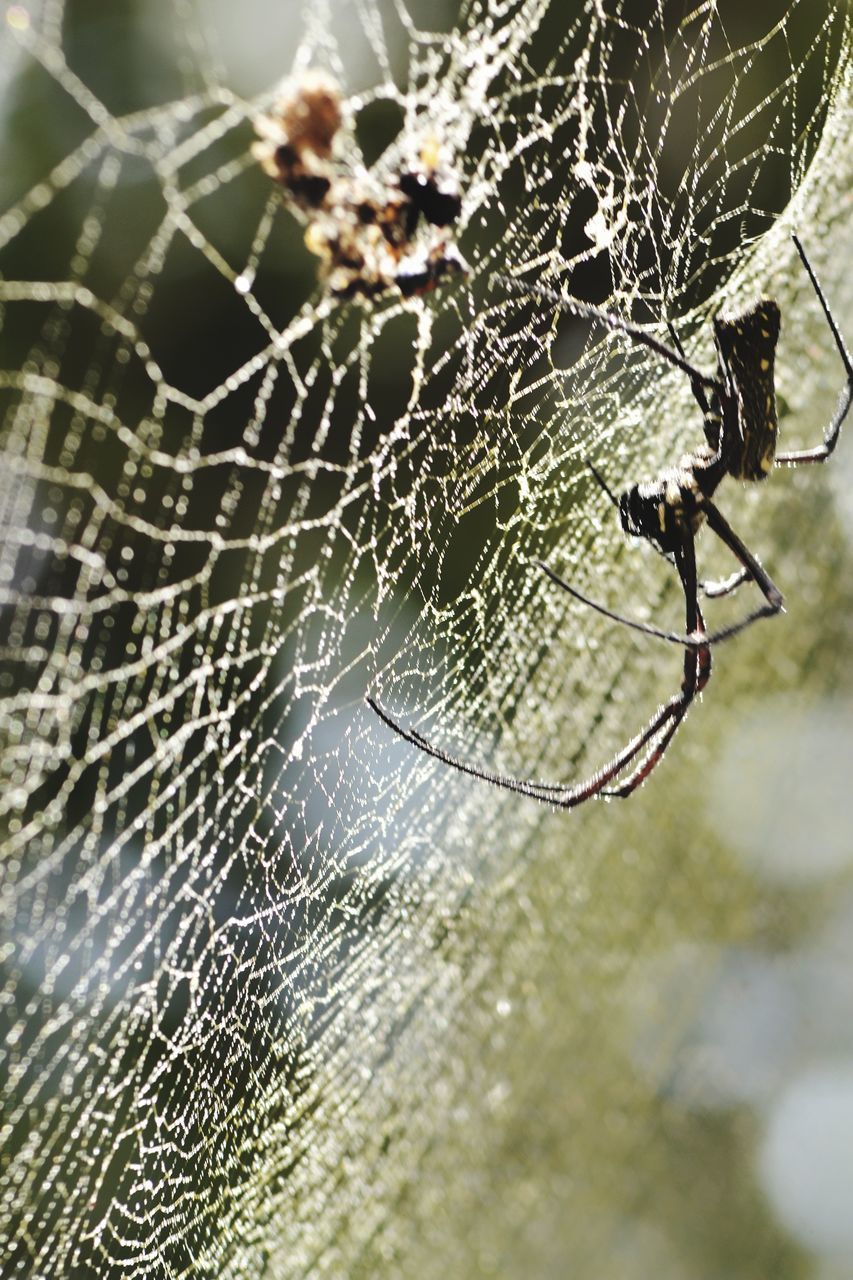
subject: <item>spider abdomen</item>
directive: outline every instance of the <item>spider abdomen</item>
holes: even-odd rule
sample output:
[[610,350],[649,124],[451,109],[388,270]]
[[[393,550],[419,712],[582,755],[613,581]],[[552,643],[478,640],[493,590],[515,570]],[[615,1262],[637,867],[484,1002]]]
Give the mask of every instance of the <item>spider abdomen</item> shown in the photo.
[[713,323],[718,357],[719,399],[721,414],[721,450],[727,471],[732,477],[748,481],[764,480],[774,465],[777,440],[777,419],[774,379],[775,352],[780,328],[780,310],[774,300],[761,300],[750,310],[732,318],[717,317]]

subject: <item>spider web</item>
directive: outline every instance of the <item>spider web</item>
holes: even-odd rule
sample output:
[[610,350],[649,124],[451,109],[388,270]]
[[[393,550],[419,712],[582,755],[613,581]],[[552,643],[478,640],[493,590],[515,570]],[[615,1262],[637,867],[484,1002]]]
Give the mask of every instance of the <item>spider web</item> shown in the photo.
[[[535,565],[545,558],[581,588],[629,612],[679,607],[664,565],[624,546],[612,510],[585,463],[591,458],[617,490],[690,444],[699,426],[686,380],[639,348],[508,288],[506,278],[546,284],[665,332],[671,318],[692,358],[710,368],[709,317],[762,291],[780,299],[790,341],[780,392],[805,438],[827,420],[841,375],[787,236],[799,229],[843,326],[850,317],[850,11],[844,0],[789,0],[771,20],[747,4],[529,0],[282,5],[194,6],[36,1],[7,9],[2,39],[5,145],[0,243],[3,546],[0,567],[5,1096],[0,1192],[8,1276],[532,1274],[523,1221],[547,1178],[547,1161],[518,1175],[514,1206],[478,1198],[465,1178],[507,1152],[500,1068],[477,1065],[500,1049],[508,1012],[544,955],[547,913],[569,919],[579,977],[635,945],[639,926],[589,939],[566,905],[588,900],[599,848],[625,837],[625,819],[600,805],[557,824],[538,807],[453,775],[392,737],[363,704],[367,691],[451,751],[520,775],[570,780],[596,768],[675,686],[679,658],[631,641],[558,594]],[[343,302],[325,295],[300,225],[252,156],[253,123],[274,99],[277,79],[322,67],[343,86],[351,163],[391,182],[428,126],[452,158],[464,202],[457,233],[471,273],[420,298]],[[606,1273],[601,1240],[573,1192],[574,1228],[553,1247],[578,1275]],[[532,1044],[548,1042],[545,1004],[532,1000]],[[780,1244],[769,1227],[753,1273],[764,1275]],[[594,1051],[577,1046],[580,1081],[596,1076]],[[651,1274],[643,1251],[620,1275]]]

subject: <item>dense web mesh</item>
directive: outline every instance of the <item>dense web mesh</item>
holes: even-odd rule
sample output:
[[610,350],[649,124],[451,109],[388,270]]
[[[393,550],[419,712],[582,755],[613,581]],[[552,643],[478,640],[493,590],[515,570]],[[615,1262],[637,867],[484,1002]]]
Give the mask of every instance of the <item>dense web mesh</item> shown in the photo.
[[[0,249],[3,545],[0,564],[4,1016],[3,1275],[58,1276],[530,1274],[500,1240],[501,1201],[471,1203],[434,1153],[471,1123],[477,1167],[492,1156],[469,1109],[482,1084],[493,1135],[502,1129],[502,1088],[469,1069],[508,1010],[490,994],[534,969],[526,940],[546,911],[527,878],[540,859],[584,900],[612,805],[549,824],[543,809],[452,774],[395,739],[364,705],[367,691],[451,751],[516,774],[570,781],[597,767],[677,684],[680,657],[633,641],[559,594],[536,566],[544,558],[582,589],[628,612],[679,615],[679,595],[665,564],[625,545],[587,458],[617,491],[699,436],[688,380],[624,338],[529,298],[509,281],[541,283],[618,312],[665,338],[669,319],[695,361],[711,369],[710,316],[759,292],[779,298],[786,324],[779,393],[805,443],[816,443],[842,376],[788,235],[798,229],[842,323],[850,320],[850,11],[844,0],[790,0],[779,6],[646,0],[417,2],[232,6],[146,5],[36,0],[7,9],[1,38],[5,133]],[[331,297],[296,217],[252,152],[256,121],[273,103],[277,78],[325,70],[343,90],[347,165],[392,185],[429,136],[438,139],[463,195],[455,235],[470,270],[420,296]],[[573,1274],[616,1273],[578,1220]],[[778,1243],[770,1227],[754,1274],[770,1274]],[[614,945],[607,931],[594,942],[577,934],[577,957]],[[463,1202],[471,1250],[447,1208]]]

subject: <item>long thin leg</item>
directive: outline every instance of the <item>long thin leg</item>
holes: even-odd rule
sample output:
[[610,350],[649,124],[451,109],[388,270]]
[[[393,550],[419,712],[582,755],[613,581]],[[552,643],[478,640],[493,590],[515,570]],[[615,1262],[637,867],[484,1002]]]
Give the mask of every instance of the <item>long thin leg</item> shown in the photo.
[[687,374],[693,383],[714,390],[717,386],[717,380],[703,373],[692,365],[679,353],[614,313],[602,310],[538,285],[527,285],[516,279],[498,273],[497,278],[516,292],[537,297],[549,302],[563,310],[567,310],[582,317],[598,321],[612,329],[623,332],[640,344],[646,346],[667,361]]
[[680,695],[660,708],[645,728],[601,769],[584,782],[573,786],[543,783],[513,778],[480,768],[456,757],[436,746],[415,730],[402,726],[373,697],[369,696],[365,700],[379,718],[400,737],[433,758],[467,775],[558,808],[572,808],[601,793],[608,782],[622,772],[650,741],[655,738],[680,705]]
[[[725,640],[737,634],[760,618],[770,616],[780,611],[778,606],[768,604],[755,611],[739,622],[711,633],[703,634],[696,633],[684,635],[657,627],[619,614],[587,596],[558,575],[541,561],[540,566],[558,586],[580,602],[606,617],[641,633],[694,650]],[[716,594],[726,594],[725,590]],[[724,587],[728,584],[718,584]]]
[[[701,384],[691,379],[691,389],[694,397],[702,413],[704,431],[709,444],[715,451],[715,462],[719,462],[721,458],[721,432],[722,422],[719,412],[713,412]],[[673,324],[668,320],[668,328],[675,348],[682,357],[687,357]],[[705,594],[712,596],[720,594],[720,592],[706,590]],[[703,589],[701,581],[699,585]]]
[[777,454],[775,461],[778,466],[793,466],[825,462],[832,454],[838,442],[842,425],[853,402],[853,364],[831,312],[825,296],[798,237],[793,235],[794,242],[825,315],[847,374],[847,380],[834,415],[826,431],[823,443],[813,449]]
[[609,486],[603,476],[589,458],[585,460],[596,481],[608,498],[614,507],[619,511],[619,499]]
[[[673,700],[674,705],[670,722],[666,730],[653,745],[641,763],[624,782],[615,787],[604,790],[602,794],[624,799],[631,795],[648,777],[661,761],[684,718],[701,685],[706,684],[710,671],[710,657],[708,664],[708,675],[700,674],[700,655],[704,653],[710,654],[710,648],[698,651],[692,659],[693,672],[690,678],[692,686],[685,687],[683,693]],[[688,660],[693,656],[688,653]]]
[[[618,786],[607,789],[604,794],[626,799],[644,782],[662,759],[696,695],[704,689],[710,679],[712,663],[710,646],[706,644],[696,650],[686,652],[684,658],[684,673],[681,692],[670,701],[672,713],[669,725],[649,750],[639,766]],[[705,630],[705,622],[698,604],[697,592],[698,588],[695,559],[695,549],[692,536],[688,532],[683,545],[676,554],[676,561],[685,594],[687,631],[702,634]]]
[[539,562],[539,566],[555,584],[579,601],[602,615],[642,633],[690,648],[696,648],[707,642],[703,638],[686,636],[626,617],[610,609],[589,597],[574,587],[543,562]]
[[[710,407],[703,388],[703,384],[691,379],[691,390],[705,419],[710,415]],[[666,321],[674,349],[686,363],[686,354],[676,330],[671,321]]]
[[[737,535],[714,504],[707,499],[701,504],[709,526],[741,562],[747,576],[754,579],[768,603],[737,622],[710,634],[693,632],[683,635],[626,617],[602,605],[578,590],[559,576],[545,564],[540,562],[540,566],[556,584],[573,597],[602,615],[640,632],[673,643],[696,649],[730,638],[761,618],[778,614],[784,608],[784,598],[757,559]],[[740,578],[728,580],[734,585],[739,585]],[[718,594],[727,594],[725,589]]]
[[[681,691],[660,707],[643,730],[637,735],[601,769],[584,782],[573,786],[550,784],[512,778],[470,764],[436,746],[416,730],[403,727],[372,696],[367,698],[368,705],[388,727],[407,742],[448,766],[475,778],[560,808],[572,808],[597,795],[627,796],[645,780],[660,761],[694,698],[707,685],[711,672],[711,651],[698,601],[694,540],[691,532],[685,528],[683,542],[676,552],[676,563],[685,595],[687,629],[704,638],[697,648],[689,648],[684,657],[684,672]],[[622,785],[612,788],[606,786],[611,780],[618,777],[650,743],[651,747],[640,764]]]
[[[696,649],[690,647],[684,656],[684,672],[681,691],[659,707],[644,729],[603,767],[584,782],[573,786],[550,784],[512,778],[470,764],[436,746],[416,730],[403,727],[372,697],[368,696],[367,703],[384,723],[403,739],[443,763],[467,775],[559,808],[572,808],[597,795],[627,796],[645,780],[660,761],[694,698],[707,685],[711,672],[711,648],[706,638]],[[683,542],[676,552],[676,563],[685,595],[686,625],[691,632],[705,636],[705,623],[698,604],[694,539],[689,530],[685,529]],[[650,743],[651,747],[641,763],[621,786],[608,789],[607,784],[622,773]]]
[[739,622],[709,637],[709,641],[722,639],[737,633],[761,618],[776,615],[784,609],[784,597],[756,557],[742,541],[713,502],[705,499],[703,506],[709,528],[718,536],[741,563],[747,576],[753,580],[765,597],[767,604],[750,614]]
[[723,580],[719,581],[699,581],[699,588],[706,597],[712,599],[720,598],[732,593],[741,585],[751,577],[746,569],[742,568]]

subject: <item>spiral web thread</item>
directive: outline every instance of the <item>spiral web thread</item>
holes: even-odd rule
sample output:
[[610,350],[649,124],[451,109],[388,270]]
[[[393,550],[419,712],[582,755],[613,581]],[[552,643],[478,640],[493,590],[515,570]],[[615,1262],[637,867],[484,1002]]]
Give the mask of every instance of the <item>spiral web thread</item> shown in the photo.
[[[0,567],[4,1011],[2,1205],[7,1275],[122,1276],[375,1274],[399,1227],[396,1204],[446,1116],[449,1049],[489,962],[452,939],[473,894],[501,896],[501,878],[524,857],[542,810],[458,779],[391,737],[363,705],[367,690],[453,751],[530,776],[579,777],[636,729],[621,698],[627,658],[596,619],[571,609],[531,566],[542,557],[601,597],[623,555],[611,511],[583,463],[593,457],[614,485],[655,468],[697,429],[686,381],[619,337],[533,306],[499,277],[544,282],[652,326],[671,316],[696,361],[709,365],[706,320],[722,303],[768,289],[819,328],[786,237],[797,226],[841,306],[851,293],[832,248],[850,168],[850,13],[845,3],[789,2],[773,25],[723,4],[469,0],[436,31],[422,30],[423,4],[310,5],[280,74],[322,66],[344,87],[352,162],[385,179],[403,169],[427,126],[453,158],[464,203],[457,232],[471,275],[421,298],[342,302],[326,296],[298,224],[251,155],[252,123],[273,98],[272,83],[245,97],[233,90],[214,12],[179,5],[145,20],[146,54],[124,85],[102,73],[106,57],[125,65],[135,29],[99,33],[70,2],[11,7],[2,38],[13,190],[0,217],[3,546]],[[809,396],[809,369],[794,366],[781,389],[795,407]],[[386,112],[400,128],[374,157],[368,121]],[[253,37],[262,42],[273,11],[257,5]]]

